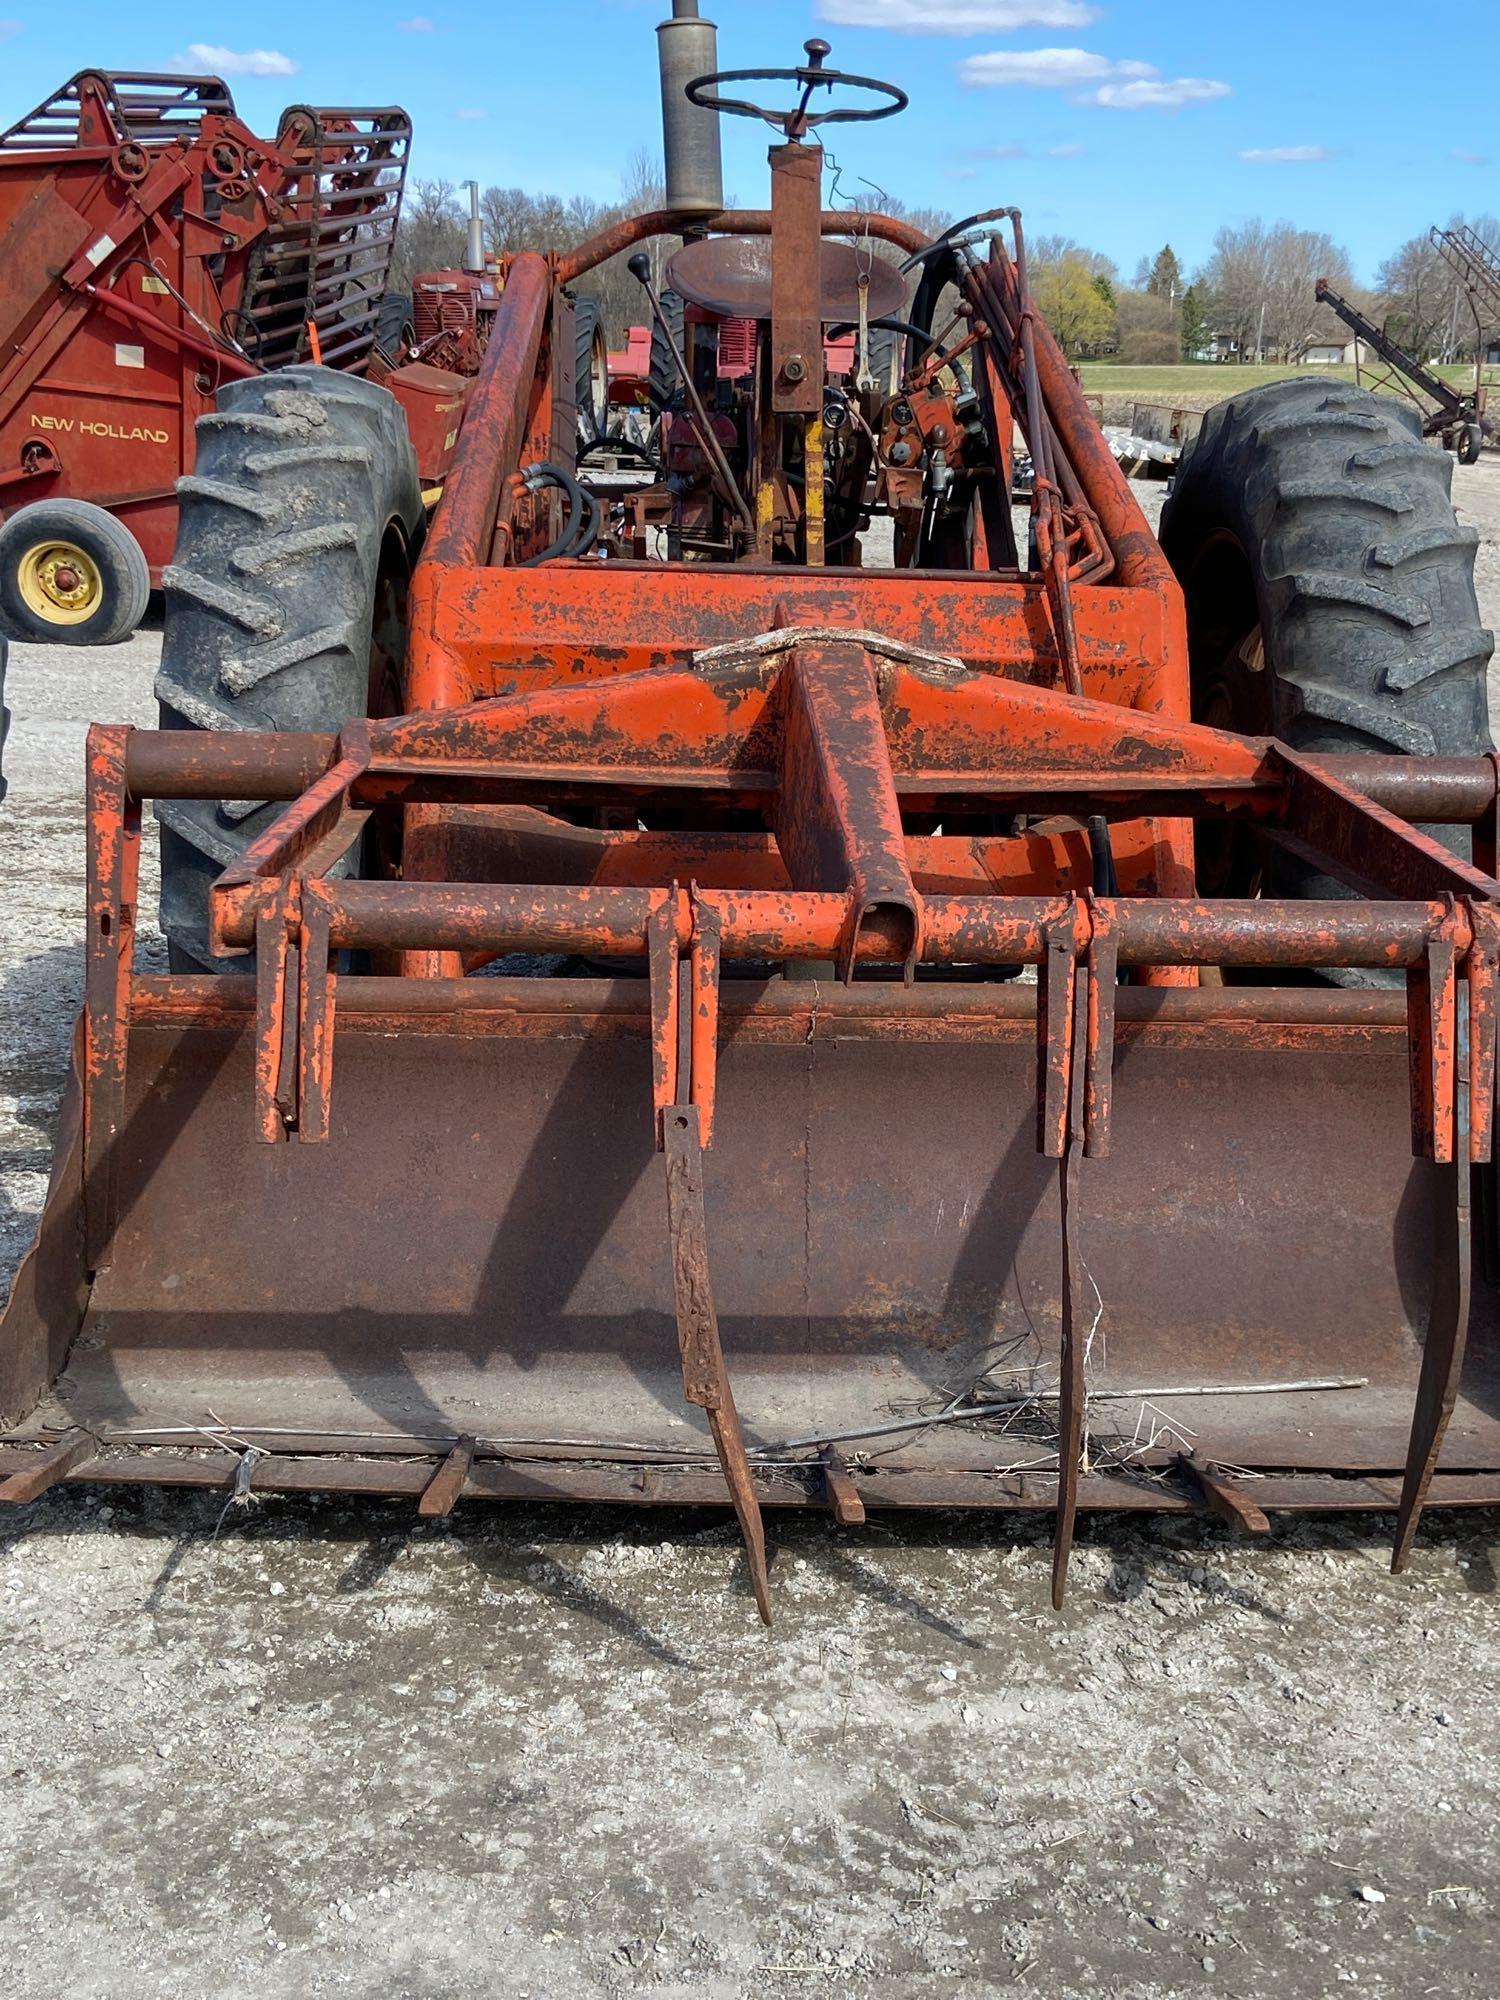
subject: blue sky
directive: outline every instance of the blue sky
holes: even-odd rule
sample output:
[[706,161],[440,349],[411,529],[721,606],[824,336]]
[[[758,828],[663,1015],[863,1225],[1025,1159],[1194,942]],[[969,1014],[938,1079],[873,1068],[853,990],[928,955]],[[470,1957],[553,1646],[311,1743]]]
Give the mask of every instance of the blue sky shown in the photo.
[[[1190,266],[1205,256],[1218,223],[1258,215],[1327,230],[1348,247],[1365,282],[1388,249],[1455,210],[1500,212],[1500,126],[1476,79],[1500,75],[1500,9],[1490,0],[1425,0],[1413,25],[1405,0],[1367,0],[1355,11],[1319,0],[1262,0],[1253,9],[1216,6],[1209,0],[716,0],[702,9],[718,21],[723,65],[791,64],[809,33],[827,37],[837,65],[899,81],[912,95],[911,111],[885,124],[832,130],[847,184],[863,175],[912,202],[964,211],[1016,200],[1036,232],[1064,231],[1108,252],[1129,276],[1138,258],[1169,238]],[[66,38],[74,63],[146,70],[189,58],[228,75],[246,122],[270,132],[286,102],[404,103],[416,124],[415,172],[615,198],[624,162],[637,146],[660,147],[653,25],[670,7],[660,0],[325,0],[317,9],[273,0],[208,26],[201,5],[73,1]],[[69,63],[40,0],[0,0],[0,124],[9,123],[64,78]],[[727,188],[748,205],[764,199],[764,131],[733,120],[725,131]]]

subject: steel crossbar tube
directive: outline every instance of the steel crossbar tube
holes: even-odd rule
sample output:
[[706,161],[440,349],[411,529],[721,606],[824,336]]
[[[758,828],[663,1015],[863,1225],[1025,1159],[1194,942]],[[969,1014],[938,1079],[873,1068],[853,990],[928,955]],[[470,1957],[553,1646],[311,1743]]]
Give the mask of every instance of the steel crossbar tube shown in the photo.
[[[660,893],[640,889],[338,882],[325,885],[334,947],[563,952],[606,958],[645,954],[648,920]],[[1266,900],[1211,902],[1143,898],[1100,902],[1119,939],[1120,961],[1129,964],[1400,968],[1419,964],[1448,910],[1437,902],[1309,903]],[[1040,963],[1047,953],[1047,928],[1067,907],[1057,899],[950,896],[924,900],[921,960],[932,965]],[[701,891],[700,898],[719,917],[725,958],[772,960],[834,956],[847,925],[848,901],[841,894],[776,891]],[[905,933],[876,912],[860,930],[856,956],[863,963],[898,963],[907,955]],[[238,894],[223,926],[226,943],[245,946],[255,939],[253,900]]]
[[[131,798],[234,798],[295,799],[326,770],[337,752],[337,738],[332,733],[163,731],[136,729],[128,737],[126,767]],[[1332,777],[1377,804],[1408,819],[1437,824],[1473,824],[1495,808],[1497,795],[1496,765],[1490,757],[1422,757],[1375,755],[1326,755],[1314,761]],[[445,768],[434,764],[431,778],[441,783]],[[1174,804],[1178,811],[1191,805],[1187,797]],[[1160,788],[1160,773],[1144,783]]]

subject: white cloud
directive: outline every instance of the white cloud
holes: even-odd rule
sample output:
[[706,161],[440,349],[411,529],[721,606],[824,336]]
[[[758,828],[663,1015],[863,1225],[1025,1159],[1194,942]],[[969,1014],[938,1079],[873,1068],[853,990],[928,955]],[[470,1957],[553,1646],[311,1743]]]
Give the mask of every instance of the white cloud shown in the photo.
[[1231,86],[1221,81],[1197,78],[1138,80],[1119,85],[1108,85],[1090,94],[1088,101],[1112,108],[1134,109],[1145,108],[1177,109],[1184,104],[1214,100],[1231,95]]
[[819,13],[823,20],[836,25],[887,29],[899,32],[964,35],[1038,27],[1054,28],[1087,26],[1099,18],[1102,10],[1087,0],[820,0]]
[[487,110],[480,108],[461,108],[456,110],[453,115],[458,120],[464,122],[480,122],[486,120],[488,115]]
[[972,160],[1012,160],[1025,157],[1025,149],[1018,144],[962,148],[963,157]]
[[975,87],[1012,87],[1068,89],[1080,92],[1074,101],[1122,109],[1156,108],[1174,109],[1186,103],[1206,101],[1231,94],[1229,84],[1202,78],[1165,79],[1154,65],[1139,60],[1113,59],[1079,48],[1050,48],[1024,52],[994,51],[964,59],[957,68],[960,82]]
[[1077,48],[1048,48],[1024,52],[996,51],[969,57],[959,63],[959,81],[970,86],[1013,86],[1039,88],[1068,88],[1115,77],[1134,76],[1144,77],[1156,74],[1150,64],[1119,62]]
[[274,50],[237,51],[224,47],[193,43],[184,54],[173,57],[173,67],[195,73],[250,77],[287,77],[297,74],[299,65],[281,52]]
[[432,19],[423,15],[419,15],[397,22],[398,31],[411,34],[427,34],[435,31],[435,25]]
[[[1458,163],[1471,166],[1484,166],[1489,164],[1489,156],[1465,148],[1452,148],[1449,156]],[[5,24],[0,24],[1,31]]]
[[1086,149],[1082,144],[1075,142],[1070,142],[1053,146],[1047,149],[1047,157],[1054,159],[1070,159],[1084,156]]
[[24,24],[18,20],[12,19],[0,19],[0,42],[4,42],[23,32]]
[[1316,163],[1330,161],[1335,155],[1328,149],[1317,144],[1285,147],[1249,149],[1241,151],[1239,156],[1242,160],[1253,163]]

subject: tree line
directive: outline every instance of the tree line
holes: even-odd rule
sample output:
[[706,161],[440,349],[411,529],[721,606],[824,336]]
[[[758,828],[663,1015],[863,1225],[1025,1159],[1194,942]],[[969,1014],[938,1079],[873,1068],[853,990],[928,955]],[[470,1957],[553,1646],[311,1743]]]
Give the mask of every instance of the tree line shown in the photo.
[[[1127,364],[1159,364],[1206,358],[1297,364],[1317,345],[1346,343],[1350,329],[1314,296],[1321,277],[1420,361],[1465,361],[1500,338],[1500,315],[1481,306],[1477,319],[1464,284],[1424,233],[1403,243],[1380,264],[1373,289],[1358,285],[1347,250],[1327,233],[1256,220],[1219,229],[1210,256],[1198,270],[1188,273],[1170,244],[1140,263],[1127,286],[1110,260],[1069,239],[1041,238],[1033,251],[1036,301],[1071,356],[1109,356]],[[1500,217],[1451,217],[1449,227],[1467,224],[1500,259]]]
[[[1065,351],[1075,358],[1108,356],[1124,363],[1163,364],[1208,357],[1296,363],[1319,343],[1343,343],[1349,331],[1313,294],[1322,276],[1420,360],[1462,361],[1500,337],[1500,322],[1492,312],[1476,321],[1461,283],[1424,233],[1401,244],[1382,262],[1371,290],[1356,284],[1347,250],[1327,233],[1257,220],[1221,227],[1205,263],[1189,273],[1169,243],[1140,262],[1127,283],[1112,259],[1065,235],[1038,235],[1027,246],[1034,295]],[[486,250],[498,256],[526,249],[569,249],[629,214],[662,205],[661,164],[643,149],[628,162],[617,203],[489,186],[480,197]],[[405,202],[396,248],[393,287],[407,290],[417,272],[460,265],[465,251],[467,204],[456,184],[440,178],[415,181]],[[586,288],[599,299],[611,343],[649,316],[640,286],[627,270],[624,252],[589,275]],[[955,219],[940,211],[911,208],[886,196],[882,205],[933,234]],[[1449,227],[1466,223],[1500,257],[1500,217],[1452,217]],[[667,245],[648,245],[658,286]]]

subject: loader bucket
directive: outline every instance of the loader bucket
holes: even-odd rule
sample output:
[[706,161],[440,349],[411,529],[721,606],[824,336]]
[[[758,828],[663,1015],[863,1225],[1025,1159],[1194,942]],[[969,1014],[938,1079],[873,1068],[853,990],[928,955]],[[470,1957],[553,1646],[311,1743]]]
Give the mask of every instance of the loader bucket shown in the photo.
[[[263,1146],[252,1137],[254,982],[138,979],[109,1241],[91,1279],[84,1262],[76,1089],[69,1105],[45,1219],[0,1331],[9,1469],[31,1463],[16,1440],[70,1438],[77,1476],[226,1482],[253,1446],[258,1483],[421,1494],[458,1449],[457,1491],[597,1499],[722,1502],[726,1493],[701,1412],[684,1404],[664,1187],[650,1112],[651,1020],[645,979],[340,979],[329,1141]],[[724,980],[714,1148],[705,1157],[708,1251],[723,1348],[761,1501],[832,1504],[848,1519],[870,1506],[1052,1506],[1056,1501],[1063,1257],[1057,1164],[1035,1150],[1035,986]],[[1464,1169],[1412,1157],[1405,1002],[1397,992],[1120,989],[1111,1156],[1081,1161],[1073,1192],[1087,1391],[1081,1505],[1224,1508],[1394,1506],[1407,1453],[1424,1347],[1456,1243]],[[1462,1503],[1500,1496],[1500,1348],[1490,1287],[1476,1283],[1465,1373],[1434,1493]]]

